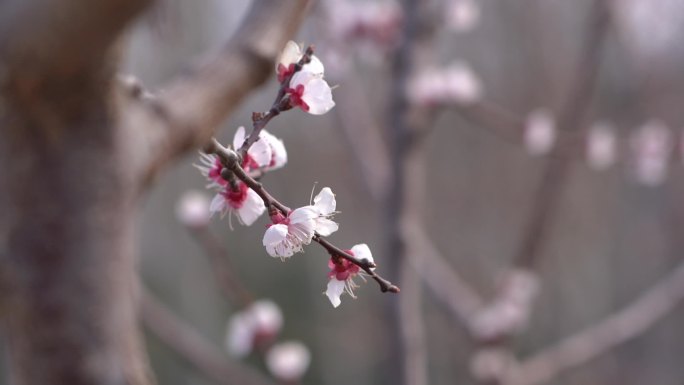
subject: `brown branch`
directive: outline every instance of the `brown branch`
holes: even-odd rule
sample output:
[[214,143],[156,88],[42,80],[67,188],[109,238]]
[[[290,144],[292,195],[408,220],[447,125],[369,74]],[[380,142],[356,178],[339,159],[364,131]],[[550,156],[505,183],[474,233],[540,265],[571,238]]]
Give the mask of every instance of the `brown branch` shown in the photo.
[[77,0],[68,0],[56,2],[15,0],[3,2],[0,6],[1,23],[0,36],[0,48],[4,70],[17,71],[34,76],[33,81],[38,81],[35,76],[48,74],[55,77],[51,81],[65,80],[79,76],[84,79],[102,70],[102,66],[111,59],[111,48],[126,25],[141,11],[153,1],[149,0],[101,0],[97,1]]
[[125,115],[121,125],[134,132],[139,152],[147,155],[138,159],[142,181],[148,181],[173,159],[189,150],[206,144],[214,134],[220,124],[254,88],[262,84],[272,74],[276,58],[283,46],[300,25],[310,0],[281,1],[277,0],[256,0],[241,26],[219,54],[184,73],[165,87],[153,103],[145,103],[129,98],[122,100]]
[[684,298],[684,264],[680,264],[675,270],[621,310],[596,324],[589,327],[545,349],[524,361],[517,367],[506,385],[535,385],[548,382],[560,373],[564,371],[580,365],[606,353],[617,346],[641,335],[656,323],[674,310]]
[[[255,180],[244,171],[240,165],[239,156],[236,152],[221,145],[216,139],[212,139],[210,143],[205,147],[204,151],[208,153],[217,155],[221,160],[226,169],[234,173],[234,175],[260,196],[268,210],[270,211],[274,208],[280,211],[283,215],[287,216],[291,210],[270,194],[261,183]],[[374,272],[375,264],[365,259],[361,260],[353,256],[316,234],[312,240],[318,243],[326,249],[331,255],[343,258],[358,266],[362,269],[378,283],[382,292],[388,292],[397,293],[401,290],[389,281],[383,278]]]
[[[549,225],[560,204],[562,192],[568,181],[567,175],[569,171],[572,146],[557,146],[548,160],[539,183],[533,197],[534,206],[523,229],[523,238],[520,245],[513,258],[514,264],[524,268],[528,268],[535,263],[541,246],[549,229]],[[589,107],[598,74],[603,45],[609,23],[609,13],[607,7],[606,0],[594,0],[591,12],[591,24],[585,40],[585,46],[575,72],[577,80],[573,82],[567,96],[567,102],[560,114],[558,123],[559,131],[570,131],[581,125],[584,120],[584,115]]]
[[201,373],[215,383],[229,385],[237,384],[254,385],[273,385],[272,381],[253,370],[229,359],[223,352],[204,339],[201,334],[174,315],[151,294],[145,290],[142,294],[140,315],[142,321],[148,330],[192,365]]

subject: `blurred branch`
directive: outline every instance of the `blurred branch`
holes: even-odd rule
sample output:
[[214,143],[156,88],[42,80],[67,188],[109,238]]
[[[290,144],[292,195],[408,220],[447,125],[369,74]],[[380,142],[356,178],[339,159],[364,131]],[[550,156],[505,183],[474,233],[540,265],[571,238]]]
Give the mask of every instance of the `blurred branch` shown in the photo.
[[545,383],[550,381],[561,372],[583,364],[644,333],[657,322],[673,311],[684,298],[684,264],[680,264],[674,271],[657,283],[633,302],[621,310],[596,324],[569,337],[543,350],[532,357],[522,362],[514,371],[510,380],[505,383],[508,385],[535,385]]
[[126,25],[152,1],[148,0],[108,0],[90,1],[84,0],[42,1],[8,0],[0,3],[0,39],[4,70],[15,71],[29,75],[55,76],[51,79],[44,77],[45,81],[62,81],[75,77],[88,78],[93,74],[82,71],[101,73],[103,64],[111,59],[111,48]]
[[[385,198],[385,187],[389,181],[390,173],[389,154],[373,116],[368,108],[369,104],[356,78],[348,77],[341,81],[345,86],[336,89],[335,95],[337,102],[336,109],[337,123],[346,138],[353,153],[362,181],[376,203],[382,203]],[[483,303],[483,299],[478,294],[449,264],[444,256],[437,250],[424,227],[412,222],[406,226],[404,234],[415,247],[415,252],[409,254],[410,263],[431,291],[433,295],[446,304],[454,317],[466,325],[468,320]],[[483,107],[487,111],[494,110],[502,128],[508,132],[511,122],[522,124],[514,115],[502,108],[487,102]],[[419,260],[414,257],[421,256]]]
[[341,82],[345,85],[335,90],[335,97],[337,101],[335,112],[336,121],[348,142],[364,185],[375,202],[381,202],[384,197],[384,190],[389,182],[389,155],[381,134],[381,130],[376,123],[369,108],[370,104],[355,77],[348,76]]
[[[539,249],[549,229],[552,218],[558,210],[563,191],[567,185],[572,146],[557,146],[552,153],[553,156],[548,159],[540,181],[533,196],[534,205],[523,229],[523,239],[513,258],[513,264],[527,269],[534,264],[539,254]],[[568,92],[566,105],[560,113],[558,125],[560,132],[573,130],[580,126],[589,107],[599,69],[599,64],[609,23],[609,14],[606,0],[594,0],[590,14],[590,27],[585,38],[585,45],[575,72],[576,80],[571,83],[571,88]]]
[[194,329],[182,321],[161,304],[152,294],[144,290],[141,296],[141,308],[140,314],[142,321],[148,330],[192,365],[209,379],[218,384],[232,385],[236,384],[247,385],[274,385],[270,380],[258,373],[227,358],[225,354],[207,341]]
[[[516,294],[518,284],[504,286],[490,303],[479,312],[472,326],[479,345],[472,362],[473,374],[481,384],[504,384],[507,378],[506,363],[513,356],[508,345],[512,336],[522,331],[529,318],[536,290],[525,279],[519,280],[522,289],[521,295]],[[532,197],[533,205],[522,231],[522,240],[513,257],[511,272],[517,271],[521,273],[516,275],[522,277],[528,276],[533,280],[532,268],[539,258],[541,249],[550,229],[550,224],[557,213],[561,202],[562,194],[568,183],[573,146],[557,145],[548,158],[540,180]],[[589,108],[595,86],[610,16],[606,0],[594,0],[589,11],[590,25],[584,40],[584,48],[580,55],[575,73],[575,80],[570,84],[565,105],[559,114],[558,125],[558,132],[575,130],[581,133],[583,128],[579,128],[584,121],[586,112]],[[511,317],[504,317],[509,308],[516,310]],[[482,365],[487,360],[497,361],[496,365]],[[487,353],[497,351],[494,355]]]
[[207,143],[221,122],[248,94],[250,90],[262,84],[273,70],[277,55],[302,22],[309,0],[282,1],[278,0],[255,0],[241,26],[219,54],[186,71],[164,87],[157,99],[150,103],[143,103],[131,98],[125,99],[125,115],[122,124],[136,134],[136,144],[142,147],[139,152],[147,155],[139,159],[143,181],[148,181],[174,158],[191,149],[199,147]]

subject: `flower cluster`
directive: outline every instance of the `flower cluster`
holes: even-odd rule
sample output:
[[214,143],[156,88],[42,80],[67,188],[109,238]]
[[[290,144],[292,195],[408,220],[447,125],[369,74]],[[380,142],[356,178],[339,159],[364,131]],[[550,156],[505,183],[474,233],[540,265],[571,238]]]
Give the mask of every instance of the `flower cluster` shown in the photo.
[[289,83],[285,89],[292,107],[299,107],[304,111],[314,115],[321,115],[326,113],[335,106],[332,96],[332,92],[331,88],[323,78],[324,74],[324,67],[322,63],[315,55],[311,55],[309,63],[304,64],[300,70],[296,72],[296,65],[302,58],[304,54],[299,46],[290,40],[287,44],[280,57],[276,66],[276,71],[279,82],[283,83],[289,79]]
[[282,258],[290,258],[294,253],[302,251],[303,245],[309,244],[315,234],[322,236],[328,236],[338,230],[338,224],[330,219],[335,214],[336,204],[335,196],[329,187],[324,187],[310,205],[295,209],[286,216],[278,212],[271,217],[273,224],[267,229],[262,242],[270,256]]
[[[314,241],[322,244],[331,255],[331,273],[326,294],[335,307],[339,306],[341,294],[346,291],[353,297],[353,290],[356,286],[352,278],[360,273],[360,265],[389,291],[398,289],[372,272],[369,267],[374,265],[370,249],[365,244],[357,245],[345,253],[322,239],[338,230],[339,226],[332,218],[336,212],[336,197],[329,187],[324,187],[306,206],[291,210],[278,202],[258,183],[249,175],[259,175],[283,167],[287,161],[287,153],[282,141],[267,132],[264,127],[272,118],[281,112],[297,107],[313,115],[323,114],[333,108],[332,90],[324,79],[324,66],[314,54],[311,46],[304,52],[295,42],[288,42],[277,63],[275,71],[281,87],[275,102],[267,113],[253,115],[254,132],[247,138],[244,127],[238,129],[233,139],[232,150],[224,148],[215,141],[212,154],[201,154],[200,164],[196,166],[208,182],[207,187],[217,192],[209,205],[208,213],[235,214],[243,225],[252,225],[267,209],[271,221],[264,234],[262,243],[269,255],[284,260],[303,250],[304,246]],[[238,355],[245,355],[254,347],[255,341],[271,335],[274,330],[280,327],[282,317],[275,315],[274,305],[256,303],[249,308],[235,315],[231,321],[227,338],[229,350]],[[187,205],[186,222],[200,222],[197,214],[199,203],[193,206]],[[262,319],[271,320],[267,329]],[[233,152],[230,157],[221,151]]]
[[[248,226],[254,223],[265,211],[265,206],[263,200],[243,182],[236,179],[225,179],[223,173],[224,168],[217,156],[202,153],[200,159],[201,164],[196,166],[209,182],[207,186],[218,191],[211,202],[209,209],[211,213],[221,213],[222,217],[228,214],[236,214],[241,223]],[[245,171],[271,171],[283,167],[287,161],[287,153],[283,142],[263,129],[259,135],[259,139],[249,148],[242,162],[242,166]],[[238,150],[246,139],[244,127],[239,127],[233,139],[233,147]]]

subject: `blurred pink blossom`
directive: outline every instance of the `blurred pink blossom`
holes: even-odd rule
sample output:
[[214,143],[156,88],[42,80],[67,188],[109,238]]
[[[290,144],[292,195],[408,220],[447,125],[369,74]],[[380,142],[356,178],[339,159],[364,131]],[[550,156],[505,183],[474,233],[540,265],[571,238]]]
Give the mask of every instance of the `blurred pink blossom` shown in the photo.
[[480,18],[480,7],[475,0],[452,0],[448,2],[446,12],[446,22],[447,28],[456,32],[466,32],[472,30],[479,24]]
[[289,341],[274,345],[266,354],[266,365],[268,369],[275,378],[286,383],[298,382],[304,375],[310,364],[311,358],[311,354],[306,346],[299,342],[295,341]]
[[614,128],[609,124],[605,122],[597,122],[589,129],[586,144],[587,146],[586,153],[588,165],[598,171],[606,169],[615,163],[616,157],[616,138]]
[[541,108],[533,111],[527,116],[523,137],[525,146],[527,150],[531,155],[536,156],[544,155],[550,152],[555,142],[557,133],[556,130],[556,124],[552,114],[548,109]]
[[633,135],[631,139],[631,144],[634,156],[632,164],[634,176],[638,182],[642,183],[649,186],[655,186],[664,182],[667,176],[670,155],[673,148],[672,138],[672,134],[669,128],[662,122],[658,120],[652,119],[643,124]]

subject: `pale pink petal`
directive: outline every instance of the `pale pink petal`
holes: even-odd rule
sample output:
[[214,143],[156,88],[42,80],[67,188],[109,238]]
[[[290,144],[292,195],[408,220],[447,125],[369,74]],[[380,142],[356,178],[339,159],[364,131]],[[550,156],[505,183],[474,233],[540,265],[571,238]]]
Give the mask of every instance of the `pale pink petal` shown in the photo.
[[303,206],[305,207],[298,208],[292,211],[289,216],[290,222],[292,224],[304,223],[315,218],[319,216],[318,210],[313,206]]
[[276,73],[278,70],[278,65],[281,64],[286,67],[287,67],[291,64],[298,62],[302,55],[302,53],[298,45],[293,41],[288,41],[285,46],[276,64]]
[[256,162],[259,167],[264,167],[268,166],[271,162],[272,156],[272,148],[269,142],[265,138],[264,140],[263,133],[258,140],[250,147],[248,151],[248,155]]
[[287,162],[287,152],[283,142],[278,138],[271,134],[264,129],[262,132],[262,137],[267,141],[271,148],[272,156],[271,160],[273,161],[268,165],[268,169],[271,170],[277,169],[283,167]]
[[340,297],[345,290],[345,281],[340,281],[334,278],[329,280],[327,285],[327,289],[325,293],[331,303],[336,309],[341,303]]
[[311,61],[307,64],[303,66],[301,71],[306,71],[318,76],[323,76],[324,74],[324,66],[320,60],[319,58],[314,55],[311,57]]
[[316,222],[313,220],[308,220],[306,221],[302,221],[295,224],[291,223],[289,226],[289,234],[302,244],[309,244],[316,230]]
[[295,73],[292,78],[290,82],[290,88],[296,89],[295,88],[299,85],[307,86],[306,85],[307,83],[313,79],[318,77],[318,76],[310,72],[306,71],[300,71],[296,73]]
[[370,248],[365,244],[357,244],[351,248],[353,255],[357,258],[361,260],[367,260],[371,262],[374,262]]
[[312,78],[305,86],[304,94],[303,94],[302,99],[309,107],[309,114],[319,115],[324,114],[335,106],[332,96],[332,90],[325,80],[318,78]]
[[239,217],[241,221],[244,225],[249,226],[253,224],[256,220],[260,216],[265,212],[265,206],[262,199],[260,198],[258,194],[251,189],[247,189],[247,196],[241,207],[237,211]]
[[213,216],[214,213],[220,212],[223,213],[226,209],[226,201],[222,194],[218,193],[217,193],[212,200],[209,207],[209,210]]
[[273,257],[290,257],[293,253],[285,244],[287,239],[288,231],[288,226],[283,224],[277,224],[269,227],[264,234],[263,243],[269,255]]
[[323,217],[315,220],[315,230],[319,235],[324,236],[328,236],[339,229],[339,225],[335,222],[327,218]]
[[236,150],[240,149],[244,142],[246,138],[246,134],[244,126],[240,126],[237,130],[234,136],[233,141],[233,148]]
[[335,195],[329,187],[325,187],[313,198],[314,207],[318,210],[320,214],[324,215],[328,215],[334,212],[336,208],[336,204]]

